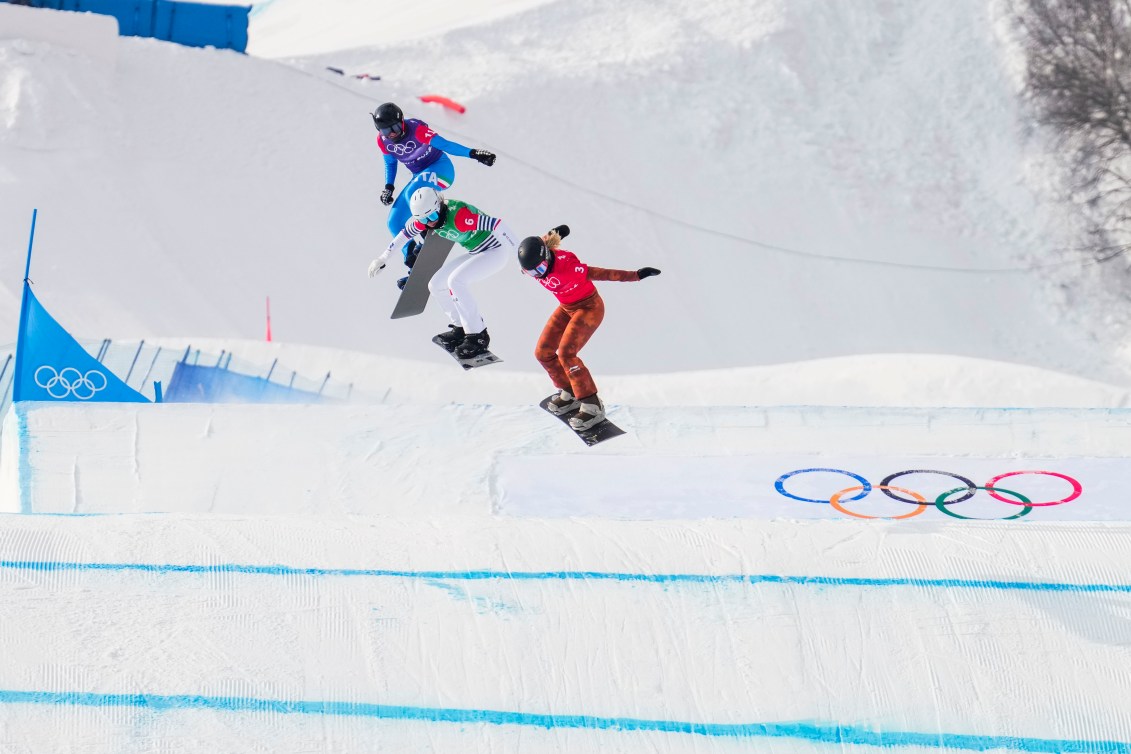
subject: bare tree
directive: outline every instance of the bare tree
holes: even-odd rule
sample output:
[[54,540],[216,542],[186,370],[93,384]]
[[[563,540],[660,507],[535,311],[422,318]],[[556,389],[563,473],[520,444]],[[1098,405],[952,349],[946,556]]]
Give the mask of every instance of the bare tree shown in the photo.
[[1114,256],[1131,248],[1131,57],[1131,0],[1013,0],[1014,15],[1027,57],[1025,95],[1042,124],[1051,128],[1071,165],[1075,179],[1074,196],[1086,209],[1094,240],[1092,249],[1100,258]]

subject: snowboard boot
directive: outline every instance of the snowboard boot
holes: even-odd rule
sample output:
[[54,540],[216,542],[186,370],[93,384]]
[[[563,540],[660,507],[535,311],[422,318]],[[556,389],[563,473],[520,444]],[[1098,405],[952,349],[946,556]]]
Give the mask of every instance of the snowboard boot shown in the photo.
[[406,284],[410,276],[406,275],[406,276],[399,278],[396,282],[398,289],[403,291]]
[[462,326],[449,324],[449,330],[436,336],[441,342],[444,348],[450,353],[454,352],[458,346],[462,343],[465,337],[465,333]]
[[588,430],[598,424],[606,418],[603,404],[596,394],[583,399],[577,414],[569,419],[569,426],[577,432]]
[[557,416],[567,413],[578,407],[581,403],[567,390],[561,389],[559,393],[551,397],[546,407],[549,412]]
[[463,360],[474,358],[488,352],[490,337],[486,328],[481,333],[467,333],[464,337],[462,342],[455,349],[454,353],[457,358]]

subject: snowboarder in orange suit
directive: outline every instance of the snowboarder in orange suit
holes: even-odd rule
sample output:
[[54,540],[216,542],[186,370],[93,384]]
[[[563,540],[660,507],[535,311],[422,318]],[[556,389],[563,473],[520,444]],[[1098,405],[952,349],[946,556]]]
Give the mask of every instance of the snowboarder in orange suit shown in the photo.
[[632,282],[660,274],[660,269],[645,267],[635,271],[591,267],[581,262],[573,253],[560,248],[560,240],[569,234],[569,227],[562,224],[541,237],[527,237],[518,246],[518,259],[524,273],[534,278],[557,298],[559,305],[547,321],[536,346],[535,355],[560,393],[549,400],[548,411],[560,415],[578,408],[578,413],[568,421],[575,431],[587,430],[604,420],[605,412],[592,376],[579,356],[579,352],[602,322],[605,310],[604,302],[592,281],[611,281]]

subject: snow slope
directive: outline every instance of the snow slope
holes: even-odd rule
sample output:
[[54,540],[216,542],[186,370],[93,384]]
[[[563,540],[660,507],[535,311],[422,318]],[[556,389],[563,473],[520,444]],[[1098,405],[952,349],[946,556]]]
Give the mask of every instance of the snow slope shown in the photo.
[[[514,1],[490,6],[434,0],[410,23],[386,2],[267,0],[254,9],[252,57],[122,38],[111,72],[70,45],[0,37],[0,230],[11,253],[0,258],[0,325],[14,332],[29,209],[42,210],[33,275],[41,301],[78,335],[196,346],[354,383],[366,402],[328,407],[26,405],[6,416],[0,455],[0,511],[0,554],[0,750],[16,752],[780,752],[1131,751],[1128,554],[1126,364],[1116,345],[1058,310],[1059,247],[1072,245],[1072,222],[1044,200],[1052,174],[1013,103],[1012,60],[985,0],[857,4],[813,0],[681,2]],[[501,214],[522,234],[569,221],[578,252],[598,265],[663,267],[664,275],[637,285],[602,286],[611,315],[586,355],[626,436],[591,451],[530,404],[549,389],[529,353],[551,301],[513,270],[482,286],[500,365],[464,374],[426,340],[443,325],[436,312],[392,323],[392,281],[365,279],[364,268],[386,237],[376,199],[381,173],[365,111],[388,97],[405,103],[426,90],[452,95],[470,106],[463,118],[420,108],[443,133],[500,152],[494,169],[461,162],[456,193]],[[277,344],[260,343],[264,295],[271,294]],[[380,82],[332,76],[326,64],[383,76]]]
[[411,5],[388,2],[353,2],[349,0],[330,0],[314,3],[297,0],[261,0],[253,5],[249,35],[249,54],[264,57],[303,55],[331,52],[383,42],[430,37],[444,31],[477,26],[497,18],[506,18],[527,9],[547,4],[553,0],[500,0],[461,2],[450,0],[422,0]]
[[[388,237],[376,199],[382,174],[366,110],[385,99],[397,99],[450,136],[501,153],[494,169],[461,160],[453,194],[477,202],[526,235],[567,220],[574,249],[595,264],[633,268],[652,263],[666,273],[637,285],[605,285],[609,319],[587,352],[602,373],[652,373],[773,364],[852,354],[950,354],[1047,368],[1104,381],[1123,381],[1124,365],[1113,344],[1061,323],[1043,271],[1023,271],[1031,265],[1058,264],[1071,226],[1041,200],[1040,176],[1030,174],[1036,154],[1015,106],[1006,49],[995,36],[986,2],[888,4],[870,9],[805,0],[749,3],[548,3],[443,33],[299,61],[300,68],[223,52],[178,48],[148,40],[122,39],[117,75],[111,82],[88,80],[69,55],[46,44],[0,45],[3,67],[0,220],[9,248],[23,247],[31,207],[42,209],[34,276],[45,304],[85,336],[259,338],[265,295],[272,295],[276,338],[440,362],[427,338],[445,324],[436,309],[405,323],[388,321],[395,291],[388,279],[367,280],[366,264]],[[494,342],[521,366],[552,304],[544,292],[509,269],[481,285]],[[464,117],[411,101],[429,90],[467,102]],[[11,253],[2,267],[6,301],[15,302],[21,257]],[[278,0],[255,16],[265,30],[276,12],[285,21],[297,3]],[[342,78],[323,70],[327,64],[380,74],[381,82]],[[0,325],[14,327],[14,305]],[[385,37],[374,22],[372,44]]]
[[[536,407],[486,405],[290,406],[58,404],[20,404],[6,419],[0,465],[0,511],[85,514],[199,512],[254,515],[269,507],[271,514],[324,515],[501,514],[526,517],[591,516],[644,519],[709,518],[832,518],[903,515],[941,520],[953,515],[986,519],[1126,521],[1128,512],[1123,490],[1131,469],[1125,449],[1131,436],[1130,409],[933,409],[705,406],[648,408],[609,404],[610,415],[631,434],[589,449]],[[966,485],[1000,486],[1007,492],[973,491],[937,500],[941,494]],[[850,487],[893,485],[912,492],[874,494]]]
[[655,522],[553,521],[444,517],[330,519],[179,515],[173,516],[9,517],[0,533],[6,560],[0,562],[0,639],[7,659],[0,667],[0,729],[8,751],[641,752],[986,752],[1127,752],[1131,746],[1126,560],[1127,527],[963,524],[713,521]]

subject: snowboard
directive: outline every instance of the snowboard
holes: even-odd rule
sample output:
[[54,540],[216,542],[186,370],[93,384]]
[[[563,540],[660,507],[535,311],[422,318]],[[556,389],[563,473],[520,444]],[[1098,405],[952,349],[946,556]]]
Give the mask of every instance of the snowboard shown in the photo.
[[424,311],[429,297],[428,284],[430,280],[445,262],[453,245],[452,241],[430,233],[418,255],[390,318],[395,319],[418,315]]
[[501,362],[503,360],[489,351],[478,356],[467,359],[461,359],[452,351],[448,351],[438,334],[431,341],[435,343],[451,356],[466,370]]
[[588,446],[592,446],[609,439],[625,434],[625,432],[610,421],[605,419],[586,430],[578,431],[573,429],[569,424],[569,419],[578,414],[579,408],[559,415],[551,413],[548,408],[548,403],[555,396],[551,395],[541,401],[538,406],[560,420]]

